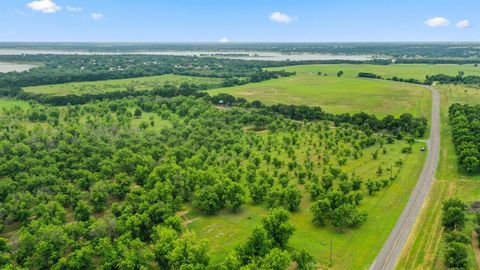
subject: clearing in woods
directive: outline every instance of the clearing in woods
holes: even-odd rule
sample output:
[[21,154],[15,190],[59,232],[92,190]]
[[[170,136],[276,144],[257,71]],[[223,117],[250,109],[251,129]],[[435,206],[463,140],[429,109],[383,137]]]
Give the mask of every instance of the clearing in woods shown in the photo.
[[25,87],[23,91],[41,94],[62,95],[75,94],[79,95],[84,94],[91,94],[130,90],[140,91],[138,90],[152,90],[163,86],[169,84],[177,86],[183,83],[204,84],[209,87],[222,85],[223,79],[216,78],[184,76],[180,75],[167,74],[165,75],[154,76],[113,80],[108,80],[85,82],[76,82],[60,84]]
[[[385,66],[359,65],[352,65],[358,70],[347,72],[341,77],[337,77],[336,73],[346,65],[338,65],[308,66],[296,66],[277,68],[298,72],[294,76],[226,88],[210,90],[209,94],[227,93],[239,97],[243,97],[249,100],[259,100],[267,104],[303,104],[311,106],[321,106],[325,111],[333,113],[350,113],[365,112],[381,116],[390,114],[398,116],[404,113],[410,113],[416,116],[430,116],[431,100],[431,95],[429,91],[420,86],[384,80],[376,80],[354,77],[361,71],[371,72],[370,67],[382,68]],[[331,72],[326,76],[319,76],[317,72],[328,67],[336,72]]]

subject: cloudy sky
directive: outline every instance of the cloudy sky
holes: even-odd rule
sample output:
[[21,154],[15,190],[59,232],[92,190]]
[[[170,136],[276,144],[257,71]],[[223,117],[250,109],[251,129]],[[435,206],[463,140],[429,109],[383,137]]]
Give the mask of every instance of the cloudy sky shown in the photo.
[[474,0],[336,0],[332,1],[314,0],[0,0],[0,41],[88,41],[201,42],[317,42],[340,41],[480,41],[480,0]]

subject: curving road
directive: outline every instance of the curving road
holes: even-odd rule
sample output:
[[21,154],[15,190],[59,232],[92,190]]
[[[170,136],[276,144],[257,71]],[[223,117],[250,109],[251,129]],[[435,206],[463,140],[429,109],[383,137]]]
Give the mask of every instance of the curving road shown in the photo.
[[397,222],[376,258],[369,269],[372,270],[390,270],[394,269],[412,229],[415,222],[425,201],[433,183],[435,173],[439,159],[440,143],[440,96],[438,90],[430,86],[425,86],[432,94],[431,130],[430,137],[427,142],[428,150],[428,156],[418,180],[417,184],[412,192],[408,202]]

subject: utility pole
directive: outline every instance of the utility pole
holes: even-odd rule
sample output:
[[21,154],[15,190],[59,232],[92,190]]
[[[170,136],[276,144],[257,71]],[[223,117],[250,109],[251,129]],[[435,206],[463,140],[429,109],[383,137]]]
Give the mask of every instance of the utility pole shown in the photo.
[[[333,241],[331,238],[330,243],[330,255],[329,258],[330,256],[329,260],[330,260],[329,266],[332,266],[333,264]],[[327,247],[327,243],[321,242],[320,243],[320,244],[326,247]]]

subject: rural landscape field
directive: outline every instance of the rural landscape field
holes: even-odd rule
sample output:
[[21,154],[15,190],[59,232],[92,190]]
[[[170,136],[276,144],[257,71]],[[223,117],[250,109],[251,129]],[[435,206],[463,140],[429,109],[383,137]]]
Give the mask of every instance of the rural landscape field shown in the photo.
[[150,90],[156,88],[160,88],[169,85],[176,87],[182,84],[199,84],[206,88],[216,86],[222,86],[222,79],[212,78],[203,78],[166,74],[166,75],[143,77],[127,79],[112,80],[89,82],[79,82],[49,85],[33,86],[24,88],[25,92],[56,95],[63,95],[76,94],[76,95],[112,92],[123,90]]
[[[379,70],[370,65],[354,65],[356,66],[332,65],[293,66],[271,69],[275,70],[284,70],[288,72],[294,72],[296,76],[291,76],[274,80],[231,87],[211,90],[211,94],[226,93],[252,100],[258,99],[268,104],[288,103],[315,106],[320,106],[331,113],[351,113],[364,112],[381,116],[392,114],[398,116],[404,113],[410,113],[416,116],[422,116],[429,117],[429,110],[431,106],[430,92],[420,86],[384,80],[375,80],[357,77],[360,72],[375,72]],[[402,73],[407,78],[421,74],[428,75],[429,65],[413,65],[414,69],[410,74]],[[400,71],[404,70],[403,65],[392,65]],[[341,77],[336,76],[339,71],[345,72]],[[454,68],[448,65],[448,69]]]
[[0,3],[0,222],[0,269],[109,270],[329,270],[480,269],[480,44],[475,20],[480,3],[458,0],[385,3],[377,0],[360,4],[350,0],[337,2],[245,1],[145,1],[140,5],[126,1],[6,0]]

